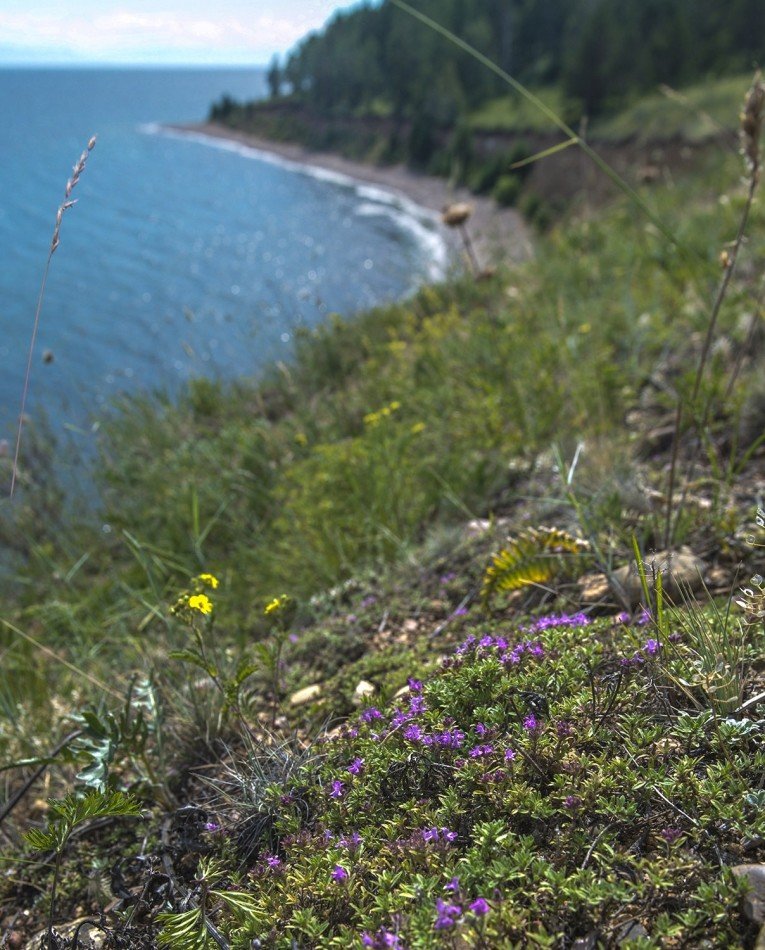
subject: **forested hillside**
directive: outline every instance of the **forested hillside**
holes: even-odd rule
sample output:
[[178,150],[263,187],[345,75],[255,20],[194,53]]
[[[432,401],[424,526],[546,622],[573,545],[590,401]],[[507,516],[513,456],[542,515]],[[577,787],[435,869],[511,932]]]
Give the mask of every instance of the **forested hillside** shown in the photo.
[[[747,70],[761,59],[765,45],[765,5],[759,0],[732,0],[724,5],[710,0],[416,0],[412,5],[458,35],[526,84],[537,85],[559,83],[575,109],[593,116],[623,105],[629,97],[662,83],[681,84],[711,75]],[[367,4],[335,17],[324,32],[308,35],[282,64],[272,63],[271,84],[274,93],[289,90],[313,108],[324,111],[385,110],[397,116],[424,114],[438,123],[450,123],[461,112],[503,92],[493,75],[387,0],[380,5]]]

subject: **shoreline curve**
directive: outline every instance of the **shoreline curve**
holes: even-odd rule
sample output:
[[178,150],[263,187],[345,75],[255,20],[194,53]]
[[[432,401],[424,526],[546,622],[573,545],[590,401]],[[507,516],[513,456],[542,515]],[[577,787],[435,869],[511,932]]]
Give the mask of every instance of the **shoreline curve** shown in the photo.
[[[441,212],[446,205],[456,202],[469,202],[474,208],[469,229],[483,266],[492,266],[504,262],[521,262],[532,257],[533,247],[528,225],[516,209],[499,207],[488,197],[474,195],[465,188],[452,188],[446,180],[416,172],[402,165],[390,166],[376,166],[345,158],[333,153],[311,150],[295,143],[277,142],[217,124],[207,122],[188,124],[163,124],[156,127],[159,131],[203,139],[217,139],[237,144],[261,154],[264,159],[278,158],[282,163],[325,173],[324,179],[344,185],[364,185],[383,190],[399,200],[405,212],[409,212],[414,218],[427,216],[452,260],[462,257],[462,248],[456,234],[441,223]],[[379,193],[375,198],[385,204],[385,198]]]

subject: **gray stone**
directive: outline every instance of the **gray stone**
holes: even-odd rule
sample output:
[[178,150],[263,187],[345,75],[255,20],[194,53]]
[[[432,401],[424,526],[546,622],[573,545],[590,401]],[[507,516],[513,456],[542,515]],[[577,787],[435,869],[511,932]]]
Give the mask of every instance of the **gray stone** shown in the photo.
[[648,931],[637,921],[630,921],[622,927],[617,935],[617,945],[620,946],[644,937],[649,937]]
[[[682,595],[690,591],[696,591],[703,587],[704,562],[687,547],[683,546],[677,551],[666,550],[646,555],[643,564],[649,589],[653,588],[657,575],[661,574],[663,591],[676,603],[681,602]],[[634,607],[640,605],[644,598],[640,574],[636,562],[617,569],[612,575],[613,580],[624,592],[629,603]]]
[[760,925],[765,924],[765,864],[742,864],[731,868],[735,876],[745,878],[751,888],[743,899],[742,909],[746,917],[751,921]]

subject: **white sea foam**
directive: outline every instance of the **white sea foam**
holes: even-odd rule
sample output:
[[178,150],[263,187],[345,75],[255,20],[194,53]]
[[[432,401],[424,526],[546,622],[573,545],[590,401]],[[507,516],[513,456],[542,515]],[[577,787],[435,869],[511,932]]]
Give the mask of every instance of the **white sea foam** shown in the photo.
[[307,163],[302,163],[238,141],[211,135],[198,131],[174,129],[154,123],[146,123],[139,128],[142,132],[192,140],[249,158],[253,158],[323,182],[354,191],[361,201],[355,212],[360,216],[385,215],[403,232],[410,234],[420,246],[427,262],[427,276],[429,280],[440,280],[446,275],[450,259],[449,248],[439,228],[439,214],[392,190],[360,181],[346,174]]

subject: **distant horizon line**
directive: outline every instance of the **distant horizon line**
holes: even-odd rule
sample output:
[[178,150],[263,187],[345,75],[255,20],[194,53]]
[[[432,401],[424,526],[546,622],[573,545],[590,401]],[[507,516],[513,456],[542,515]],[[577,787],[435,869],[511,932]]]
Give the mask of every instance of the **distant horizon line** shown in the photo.
[[69,61],[59,62],[39,61],[19,62],[11,60],[0,61],[0,70],[9,69],[96,69],[100,68],[117,69],[215,69],[237,70],[264,70],[268,68],[268,63],[245,64],[241,63],[191,63],[160,62],[156,63],[134,62],[84,61]]

